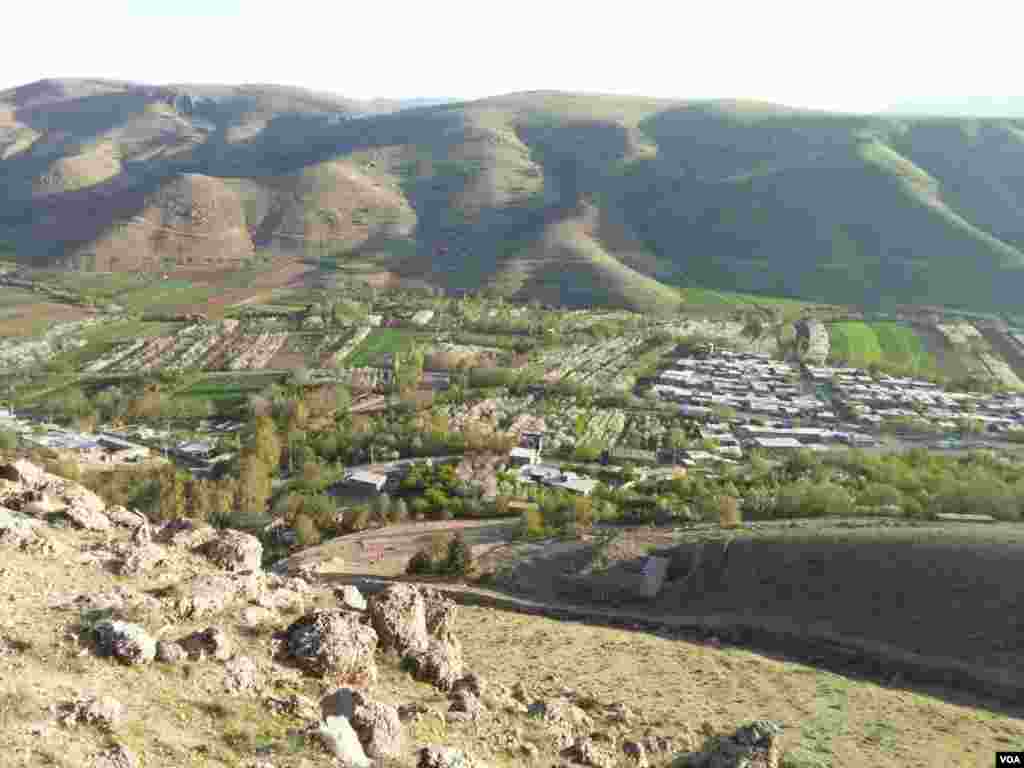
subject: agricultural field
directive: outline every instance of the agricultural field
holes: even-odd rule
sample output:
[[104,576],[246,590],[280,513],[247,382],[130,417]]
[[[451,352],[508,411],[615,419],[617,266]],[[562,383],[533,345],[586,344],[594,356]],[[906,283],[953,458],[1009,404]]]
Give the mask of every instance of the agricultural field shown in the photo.
[[566,381],[598,387],[626,391],[633,386],[634,380],[627,372],[635,362],[638,351],[645,339],[640,334],[632,336],[625,336],[592,344],[581,344],[544,350],[535,360],[535,364],[543,370],[543,380],[549,383]]
[[863,368],[875,365],[898,369],[914,374],[926,374],[936,369],[936,362],[923,340],[912,327],[894,322],[880,322],[872,323],[849,321],[828,324],[831,360]]
[[249,396],[256,393],[281,380],[282,374],[266,374],[259,372],[242,374],[218,374],[205,376],[185,389],[175,393],[175,398],[192,398],[212,401],[217,405],[228,405],[242,402]]
[[219,323],[200,323],[186,326],[176,333],[121,343],[105,354],[91,362],[85,369],[88,374],[115,371],[150,371],[159,369],[180,370],[237,370],[265,368],[289,336],[286,332],[242,324],[235,320],[226,320]]
[[346,359],[347,363],[354,367],[360,367],[372,365],[379,361],[381,357],[387,354],[400,354],[406,352],[416,341],[425,342],[432,340],[433,335],[404,328],[375,328],[368,333],[365,338]]

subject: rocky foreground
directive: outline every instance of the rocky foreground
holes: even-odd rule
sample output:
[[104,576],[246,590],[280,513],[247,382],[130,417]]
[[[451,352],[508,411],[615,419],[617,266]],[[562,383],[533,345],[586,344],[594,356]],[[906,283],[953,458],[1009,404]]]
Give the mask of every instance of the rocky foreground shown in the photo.
[[320,765],[455,768],[494,765],[648,766],[668,763],[687,754],[694,766],[773,768],[779,765],[778,725],[757,721],[732,734],[706,734],[701,752],[693,734],[630,734],[633,713],[623,703],[584,701],[567,688],[561,695],[533,699],[525,687],[489,681],[466,666],[457,630],[457,605],[427,585],[396,584],[366,601],[356,588],[324,586],[312,570],[291,574],[263,570],[261,541],[249,534],[176,520],[154,525],[137,512],[111,505],[81,486],[20,460],[0,467],[0,681],[0,729],[5,735],[4,766],[56,765],[125,768],[178,765],[275,767]]

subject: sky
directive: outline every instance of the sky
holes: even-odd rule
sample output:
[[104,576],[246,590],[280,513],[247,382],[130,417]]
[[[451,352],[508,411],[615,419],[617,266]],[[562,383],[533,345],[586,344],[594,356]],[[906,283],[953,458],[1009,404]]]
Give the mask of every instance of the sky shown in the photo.
[[871,113],[897,103],[965,97],[997,98],[1024,93],[1014,58],[1024,17],[1024,4],[978,0],[967,4],[914,0],[831,0],[603,2],[599,0],[517,0],[511,3],[452,0],[400,2],[215,0],[52,0],[46,3],[20,2],[3,12],[5,33],[0,40],[0,90],[47,77],[102,77],[153,83],[271,83],[300,86],[354,98],[438,97],[475,98],[516,91],[550,89],[682,98],[751,98],[804,107]]

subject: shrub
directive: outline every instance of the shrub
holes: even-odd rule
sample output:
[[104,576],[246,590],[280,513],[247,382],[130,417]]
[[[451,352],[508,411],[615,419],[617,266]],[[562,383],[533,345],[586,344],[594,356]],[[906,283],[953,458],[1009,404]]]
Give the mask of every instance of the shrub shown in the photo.
[[304,514],[300,514],[295,521],[295,530],[298,543],[304,547],[313,546],[320,543],[321,539],[321,535],[319,530],[311,518]]
[[473,562],[471,549],[461,534],[457,534],[449,543],[447,554],[443,569],[446,574],[452,576],[465,576],[471,571]]
[[724,495],[719,498],[718,505],[719,525],[723,528],[736,528],[742,523],[742,517],[738,501],[735,496]]
[[367,528],[370,520],[370,511],[367,506],[361,505],[347,511],[344,516],[344,527],[346,531],[353,532],[361,531]]
[[410,575],[428,575],[434,573],[434,563],[429,553],[424,550],[418,550],[410,559],[406,567],[406,573]]
[[548,531],[545,525],[543,516],[537,507],[531,506],[522,512],[522,527],[523,535],[530,538],[540,538],[548,535]]

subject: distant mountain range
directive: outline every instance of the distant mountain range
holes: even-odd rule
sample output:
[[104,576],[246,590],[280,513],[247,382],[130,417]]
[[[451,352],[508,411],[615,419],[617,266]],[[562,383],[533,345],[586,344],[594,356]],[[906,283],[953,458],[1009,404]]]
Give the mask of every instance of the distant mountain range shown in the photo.
[[988,97],[956,97],[904,100],[886,108],[882,114],[890,114],[978,118],[1024,118],[1024,96],[990,96]]
[[458,103],[442,100],[357,100],[277,86],[158,86],[80,79],[41,81],[0,93],[0,242],[9,253],[31,264],[106,271],[172,269],[175,265],[226,268],[262,249],[357,260],[453,289],[489,288],[507,295],[570,305],[597,304],[667,312],[679,305],[679,287],[695,285],[875,306],[920,302],[983,309],[1013,309],[1021,304],[1024,277],[1024,119],[837,115],[729,100],[693,102],[552,92],[529,92]]

